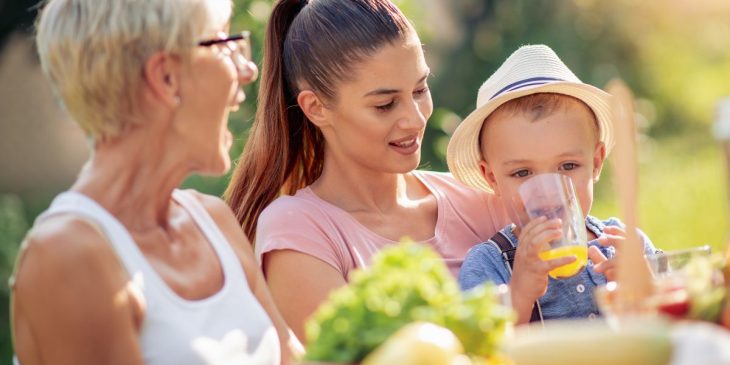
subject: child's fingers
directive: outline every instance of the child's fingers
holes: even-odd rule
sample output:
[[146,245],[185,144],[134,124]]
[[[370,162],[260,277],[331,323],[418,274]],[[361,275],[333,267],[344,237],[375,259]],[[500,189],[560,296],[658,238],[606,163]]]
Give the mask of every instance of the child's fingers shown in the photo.
[[588,249],[588,258],[595,264],[593,265],[598,265],[606,261],[607,261],[607,257],[595,246],[590,246]]
[[599,273],[603,273],[608,270],[614,268],[616,264],[615,260],[606,260],[601,262],[594,265],[593,268],[595,272]]
[[520,247],[524,247],[522,250],[535,251],[529,248],[534,245],[535,237],[539,235],[546,230],[552,228],[560,228],[560,220],[548,220],[544,217],[538,217],[527,224],[522,228],[518,238],[520,243]]
[[600,245],[605,247],[610,246],[618,247],[625,240],[625,236],[609,234],[605,234],[599,237],[598,237],[597,241]]
[[617,276],[617,272],[614,266],[605,270],[603,274],[606,276],[607,281],[615,281]]
[[520,239],[520,243],[523,239],[530,239],[537,236],[546,230],[553,229],[562,229],[561,223],[561,219],[554,219],[548,220],[544,217],[539,217],[529,223],[525,228],[521,234]]
[[593,266],[593,270],[598,273],[602,273],[606,276],[607,280],[612,281],[615,279],[616,267],[616,260],[607,260],[596,264]]
[[616,226],[605,226],[603,232],[604,234],[611,235],[625,236],[626,234],[625,230],[623,228]]
[[529,222],[524,226],[521,228],[520,237],[520,241],[522,241],[522,237],[527,237],[531,236],[539,225],[547,221],[547,217],[539,217]]
[[545,227],[545,229],[536,234],[533,238],[527,241],[529,246],[527,250],[536,255],[540,252],[544,251],[547,247],[548,242],[561,238],[562,234],[562,230],[559,228],[555,228]]
[[544,261],[546,265],[546,269],[545,271],[547,272],[554,269],[571,263],[577,260],[577,257],[573,255],[569,255],[571,256],[566,256],[548,260]]

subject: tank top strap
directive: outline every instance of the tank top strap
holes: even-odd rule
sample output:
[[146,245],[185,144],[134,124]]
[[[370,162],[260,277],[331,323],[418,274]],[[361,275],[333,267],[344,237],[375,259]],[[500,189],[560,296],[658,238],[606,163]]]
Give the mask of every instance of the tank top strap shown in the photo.
[[204,235],[215,251],[222,265],[226,280],[230,280],[237,285],[240,280],[244,280],[241,284],[248,287],[242,267],[237,255],[228,240],[200,201],[188,191],[177,189],[173,191],[173,199],[185,209],[191,216],[196,224]]
[[126,227],[94,200],[81,193],[71,191],[67,191],[58,195],[47,210],[36,218],[35,224],[56,215],[63,214],[71,214],[79,217],[98,230],[101,234],[112,247],[127,271],[131,274],[140,270],[151,270],[139,249],[134,242]]

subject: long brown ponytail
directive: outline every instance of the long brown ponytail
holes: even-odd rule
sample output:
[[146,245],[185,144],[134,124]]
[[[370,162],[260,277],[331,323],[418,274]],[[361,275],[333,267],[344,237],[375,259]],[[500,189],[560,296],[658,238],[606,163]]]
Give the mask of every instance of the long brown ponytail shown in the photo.
[[305,84],[323,98],[335,100],[334,83],[349,79],[353,65],[373,53],[383,45],[404,38],[410,29],[408,22],[399,10],[387,0],[313,0],[311,4],[304,0],[280,0],[275,5],[266,31],[262,71],[256,117],[250,131],[249,138],[225,194],[225,198],[237,217],[249,239],[254,240],[257,220],[263,209],[281,193],[292,195],[298,190],[313,183],[322,173],[324,158],[324,139],[321,133],[306,117],[295,101],[301,84]]

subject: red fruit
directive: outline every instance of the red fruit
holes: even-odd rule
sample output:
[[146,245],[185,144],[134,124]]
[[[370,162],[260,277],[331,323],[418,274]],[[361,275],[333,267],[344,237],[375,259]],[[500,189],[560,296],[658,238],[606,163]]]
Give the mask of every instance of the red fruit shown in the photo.
[[686,299],[682,301],[661,303],[658,307],[659,312],[663,313],[672,317],[679,318],[684,318],[687,314],[689,312],[690,306],[689,300]]
[[721,315],[721,324],[727,328],[730,329],[730,300],[726,299],[723,311]]
[[659,295],[657,308],[659,312],[677,318],[684,318],[688,313],[690,309],[690,300],[688,291],[683,286],[670,286],[665,288]]

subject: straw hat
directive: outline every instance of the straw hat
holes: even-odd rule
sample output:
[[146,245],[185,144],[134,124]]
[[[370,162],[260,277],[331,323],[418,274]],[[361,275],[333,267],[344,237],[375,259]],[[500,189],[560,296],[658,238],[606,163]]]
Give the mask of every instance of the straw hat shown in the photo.
[[606,144],[607,153],[613,145],[611,121],[610,95],[598,88],[584,83],[577,78],[550,48],[544,45],[528,45],[520,48],[509,57],[492,76],[487,79],[478,91],[476,109],[460,123],[450,140],[447,150],[447,161],[449,169],[458,180],[472,187],[490,192],[492,191],[480,171],[479,163],[482,159],[479,142],[479,137],[483,122],[495,109],[509,100],[535,93],[557,93],[575,97],[589,106],[597,117],[600,140]]

